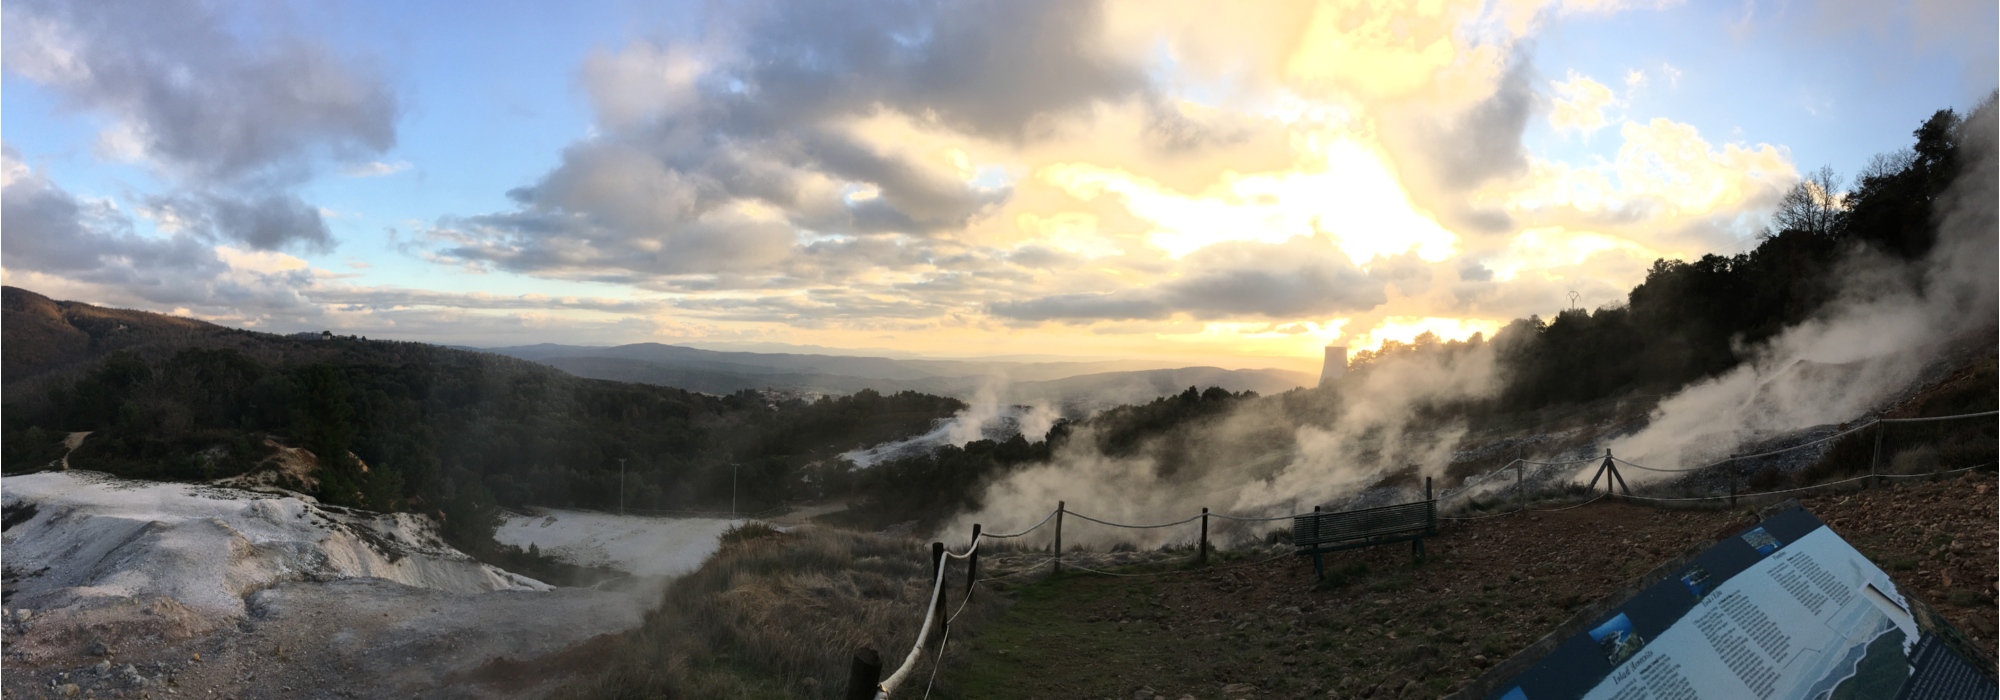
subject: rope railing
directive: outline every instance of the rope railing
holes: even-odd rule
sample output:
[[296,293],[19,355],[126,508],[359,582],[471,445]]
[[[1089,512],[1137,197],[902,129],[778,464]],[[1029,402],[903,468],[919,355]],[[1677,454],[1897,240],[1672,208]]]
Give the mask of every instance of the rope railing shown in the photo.
[[982,533],[982,537],[995,538],[1015,538],[1020,537],[1036,530],[1049,522],[1056,517],[1058,510],[1052,510],[1043,520],[1032,526],[1020,532],[1008,534],[998,534]]
[[925,616],[915,643],[903,662],[895,672],[878,684],[876,696],[879,700],[886,700],[907,677],[915,667],[927,640],[936,617],[939,598],[942,594],[945,570],[948,558],[940,557],[937,565],[933,588],[929,597]]
[[1773,491],[1723,495],[1716,495],[1693,497],[1654,497],[1634,495],[1627,495],[1623,497],[1634,500],[1664,502],[1682,502],[1705,501],[1755,497],[1790,493],[1854,482],[1874,478],[1874,475],[1863,475],[1847,479]]
[[1473,487],[1513,468],[1518,464],[1533,465],[1538,466],[1537,473],[1540,473],[1541,468],[1595,463],[1602,458],[1593,457],[1588,459],[1546,462],[1518,458],[1492,470],[1466,478],[1460,487],[1441,492],[1437,499],[1441,501],[1473,492]]
[[1795,445],[1759,453],[1738,455],[1700,466],[1684,468],[1660,468],[1645,466],[1620,458],[1613,458],[1621,464],[1642,470],[1669,473],[1678,473],[1698,471],[1728,464],[1737,461],[1772,456],[1810,447],[1827,442],[1883,424],[1931,422],[2000,415],[2000,411],[1986,411],[1976,413],[1914,418],[1879,418],[1831,435]]
[[1479,520],[1525,512],[1556,512],[1568,510],[1584,506],[1599,500],[1609,493],[1604,493],[1577,504],[1557,508],[1533,509],[1522,507],[1507,511],[1476,516],[1439,516],[1439,519],[1460,521]]
[[1908,423],[1941,421],[1954,419],[2000,415],[2000,410],[1976,413],[1945,416],[1909,418],[1888,418],[1878,419],[1874,422],[1889,423]]
[[1065,516],[1073,516],[1085,520],[1109,526],[1127,529],[1154,529],[1186,524],[1201,519],[1203,515],[1199,514],[1177,521],[1166,523],[1143,525],[1122,524],[1103,520],[1073,511],[1064,511]]
[[1253,517],[1237,516],[1219,513],[1211,513],[1210,516],[1218,518],[1240,522],[1267,522],[1293,519],[1310,513],[1296,513],[1283,515],[1260,517]]
[[[975,524],[972,540],[964,552],[953,552],[935,543],[936,566],[923,624],[911,649],[893,673],[875,685],[874,699],[885,700],[911,676],[918,664],[933,627],[941,627],[938,651],[924,694],[928,697],[949,640],[950,627],[966,610],[976,584],[1013,578],[1051,564],[1060,572],[1062,520],[1068,516],[1120,529],[1159,529],[1202,521],[1202,561],[1206,562],[1208,517],[1247,523],[1267,522],[1297,518],[1307,513],[1271,516],[1251,516],[1204,512],[1180,520],[1154,524],[1132,524],[1110,521],[1069,510],[1064,503],[1035,524],[1016,533],[982,533]],[[1885,423],[1928,422],[2000,415],[2000,410],[1979,413],[1908,419],[1878,419],[1822,438],[1768,452],[1734,456],[1729,459],[1700,466],[1676,469],[1649,467],[1607,454],[1602,458],[1562,461],[1513,460],[1500,467],[1468,479],[1460,489],[1436,495],[1435,502],[1473,492],[1473,486],[1518,465],[1534,465],[1540,469],[1600,462],[1621,464],[1642,470],[1669,473],[1695,472],[1740,460],[1775,455],[1817,445]],[[1054,556],[1008,574],[976,579],[977,552],[985,538],[1007,539],[1023,537],[1051,523],[1056,523]],[[1919,474],[1869,474],[1835,481],[1771,491],[1688,497],[1647,496],[1624,493],[1622,498],[1644,502],[1696,502],[1780,495],[1880,478],[1928,478],[1992,467],[1988,464]],[[939,623],[948,563],[953,560],[969,560],[966,599]],[[1587,506],[1613,494],[1608,480],[1607,490],[1581,502],[1555,508],[1529,508],[1524,505],[1509,511],[1471,516],[1438,516],[1440,520],[1472,521],[1526,512],[1559,512]],[[1116,577],[1145,577],[1184,573],[1193,570],[1123,573],[1070,564],[1072,570]],[[1288,555],[1279,555],[1265,560],[1238,563],[1229,568],[1273,561]],[[878,677],[880,666],[876,663],[870,677]]]

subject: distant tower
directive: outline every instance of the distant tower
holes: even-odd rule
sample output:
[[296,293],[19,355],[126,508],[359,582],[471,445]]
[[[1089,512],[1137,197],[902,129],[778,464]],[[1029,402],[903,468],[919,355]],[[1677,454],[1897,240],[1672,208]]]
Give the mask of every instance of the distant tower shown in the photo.
[[1319,386],[1324,387],[1343,376],[1347,368],[1347,346],[1327,346],[1325,350],[1325,357]]

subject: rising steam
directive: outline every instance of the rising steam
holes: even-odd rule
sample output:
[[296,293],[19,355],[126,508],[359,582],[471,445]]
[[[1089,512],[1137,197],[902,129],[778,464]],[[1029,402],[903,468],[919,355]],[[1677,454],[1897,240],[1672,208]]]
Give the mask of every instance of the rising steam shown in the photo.
[[[1097,435],[1089,428],[1078,429],[1048,462],[1012,472],[989,486],[977,511],[961,514],[947,530],[966,530],[977,521],[995,532],[1038,522],[1062,500],[1070,510],[1118,523],[1151,524],[1183,519],[1208,506],[1218,512],[1249,516],[1283,515],[1349,495],[1394,470],[1415,466],[1429,474],[1441,469],[1465,431],[1463,423],[1419,430],[1415,413],[1425,407],[1446,402],[1489,397],[1500,388],[1491,347],[1482,345],[1454,355],[1424,355],[1406,362],[1384,363],[1344,384],[1336,394],[1309,392],[1240,404],[1235,410],[1181,438],[1194,453],[1195,468],[1164,474],[1156,444],[1129,456],[1109,456],[1097,449]],[[1088,544],[1135,540],[1148,544],[1189,539],[1191,530],[1118,530],[1077,521],[1065,528],[1065,541]],[[1215,533],[1224,538],[1249,530],[1214,520]]]
[[1697,465],[1725,458],[1744,444],[1762,437],[1864,417],[1913,383],[1947,346],[1973,332],[1991,335],[1996,313],[1997,258],[1996,237],[1996,174],[1994,109],[1981,109],[1964,128],[1964,170],[1938,203],[1939,240],[1929,257],[1910,265],[1863,253],[1850,258],[1841,275],[1842,294],[1813,319],[1778,334],[1750,360],[1719,377],[1690,386],[1659,404],[1645,429],[1612,442],[1614,453],[1644,464]]
[[[1241,515],[1276,515],[1347,497],[1391,472],[1415,464],[1424,475],[1441,472],[1465,431],[1464,425],[1417,420],[1425,406],[1493,397],[1504,385],[1490,344],[1465,351],[1378,364],[1332,391],[1304,392],[1244,403],[1227,415],[1174,437],[1194,453],[1195,468],[1164,474],[1157,450],[1147,447],[1127,456],[1104,455],[1089,427],[1077,430],[1049,461],[1007,474],[987,487],[978,510],[961,514],[945,528],[958,534],[977,521],[993,532],[1032,525],[1063,500],[1072,511],[1122,523],[1149,524],[1180,520],[1206,507]],[[1937,204],[1940,241],[1927,259],[1910,264],[1859,251],[1840,270],[1842,294],[1812,319],[1777,335],[1737,369],[1694,385],[1661,402],[1644,429],[1610,442],[1617,455],[1643,463],[1690,465],[1716,460],[1761,437],[1862,418],[1917,380],[1946,346],[1975,332],[1991,335],[1997,309],[1996,180],[1994,109],[1979,109],[1966,127],[1962,176]],[[1119,541],[1152,544],[1189,539],[1191,529],[1121,530],[1068,520],[1065,543],[1100,544]]]

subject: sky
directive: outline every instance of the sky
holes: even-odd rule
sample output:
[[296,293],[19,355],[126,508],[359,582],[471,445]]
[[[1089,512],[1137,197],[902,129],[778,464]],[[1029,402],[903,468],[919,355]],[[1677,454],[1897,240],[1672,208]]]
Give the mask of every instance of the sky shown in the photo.
[[1126,357],[1239,367],[1317,369],[1324,345],[1366,349],[1428,331],[1452,340],[1492,332],[1513,318],[1619,304],[1656,259],[1737,253],[1754,245],[1782,192],[1822,165],[1847,175],[1913,142],[1910,133],[1936,109],[1972,107],[2000,81],[2000,13],[1990,1],[1339,0],[1254,3],[1073,0],[585,3],[110,0],[86,3],[13,0],[0,9],[0,279],[56,298],[157,311],[272,332],[318,331],[465,345],[669,343],[768,349],[783,344],[924,355]]

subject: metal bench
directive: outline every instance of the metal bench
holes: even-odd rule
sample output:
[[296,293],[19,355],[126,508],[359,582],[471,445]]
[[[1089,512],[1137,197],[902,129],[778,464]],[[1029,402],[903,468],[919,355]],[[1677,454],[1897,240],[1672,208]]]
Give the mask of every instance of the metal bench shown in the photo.
[[1313,556],[1316,576],[1324,577],[1321,555],[1333,551],[1406,541],[1411,541],[1413,554],[1419,560],[1425,556],[1422,537],[1437,535],[1436,502],[1431,493],[1430,478],[1425,479],[1425,500],[1416,502],[1341,512],[1317,512],[1294,517],[1292,534],[1297,556]]

